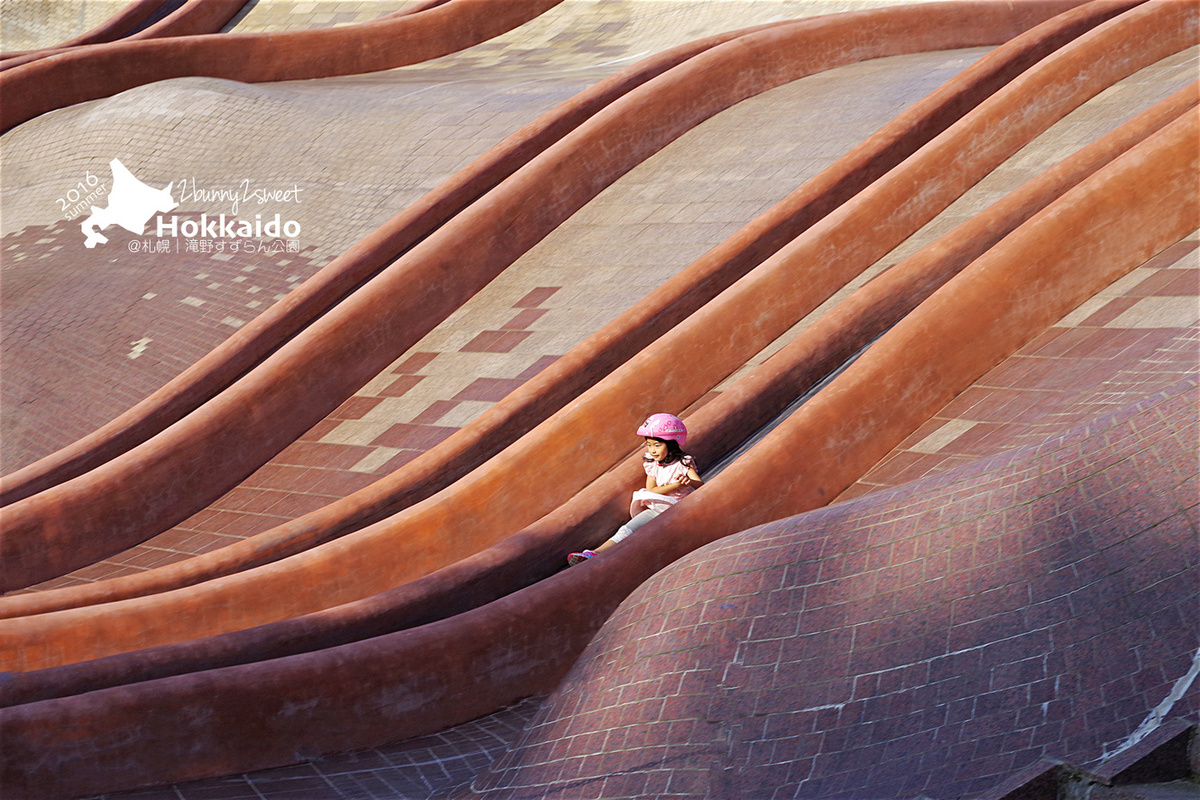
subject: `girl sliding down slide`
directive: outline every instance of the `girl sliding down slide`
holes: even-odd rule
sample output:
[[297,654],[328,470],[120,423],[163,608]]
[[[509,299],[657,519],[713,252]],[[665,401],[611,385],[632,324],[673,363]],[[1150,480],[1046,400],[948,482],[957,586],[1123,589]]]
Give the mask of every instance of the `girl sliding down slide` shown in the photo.
[[645,451],[643,465],[647,475],[645,489],[634,491],[630,511],[632,519],[621,527],[607,540],[595,549],[572,553],[568,557],[568,563],[573,566],[593,557],[622,540],[699,487],[703,482],[696,468],[694,459],[682,451],[682,447],[686,442],[687,432],[683,421],[671,414],[659,413],[650,416],[637,431],[637,435],[645,437]]

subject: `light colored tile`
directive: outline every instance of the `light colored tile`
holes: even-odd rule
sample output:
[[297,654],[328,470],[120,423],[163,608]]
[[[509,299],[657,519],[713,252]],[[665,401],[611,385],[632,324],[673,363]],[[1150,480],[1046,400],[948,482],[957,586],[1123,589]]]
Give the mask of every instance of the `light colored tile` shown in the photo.
[[1074,310],[1066,315],[1056,323],[1054,327],[1076,327],[1110,302],[1114,298],[1097,295],[1087,300]]
[[470,375],[475,377],[514,378],[526,369],[536,360],[527,354],[513,353],[489,353],[459,352],[440,356],[436,361],[431,363],[431,367],[436,365],[437,369],[426,370],[431,375]]
[[374,451],[366,456],[354,465],[350,467],[350,471],[364,473],[371,473],[384,465],[393,457],[400,452],[400,449],[387,447],[376,447]]
[[958,419],[948,421],[938,429],[906,449],[919,453],[930,454],[937,453],[949,444],[976,426],[979,422]]
[[385,397],[373,408],[364,414],[359,420],[364,422],[393,424],[409,422],[428,406],[428,402],[422,399],[410,398],[407,393],[401,397]]
[[1137,286],[1144,280],[1158,270],[1140,267],[1132,270],[1128,273],[1100,291],[1097,296],[1113,298],[1123,296],[1131,289]]
[[1105,325],[1106,328],[1132,329],[1170,328],[1187,328],[1200,321],[1200,299],[1193,297],[1169,297],[1149,297],[1141,299],[1133,306]]
[[485,411],[493,406],[495,402],[481,401],[462,401],[446,414],[433,423],[440,426],[463,427],[469,424]]
[[343,421],[336,427],[323,436],[319,441],[329,444],[369,446],[376,438],[387,430],[395,423],[391,421],[370,421],[364,420]]

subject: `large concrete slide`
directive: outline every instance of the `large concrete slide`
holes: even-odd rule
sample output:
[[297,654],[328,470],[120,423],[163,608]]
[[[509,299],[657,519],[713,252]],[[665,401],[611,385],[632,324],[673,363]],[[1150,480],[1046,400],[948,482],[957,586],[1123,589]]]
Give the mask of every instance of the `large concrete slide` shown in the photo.
[[[0,598],[1,784],[12,797],[71,797],[256,769],[442,730],[558,686],[575,662],[590,670],[589,643],[622,602],[647,580],[671,582],[679,559],[746,560],[718,539],[827,505],[972,382],[1106,286],[1197,229],[1197,84],[1183,89],[1074,153],[853,292],[771,357],[706,403],[706,394],[1056,122],[1118,81],[1197,43],[1200,12],[1187,0],[1095,0],[1088,2],[957,2],[902,6],[764,25],[715,36],[646,58],[535,120],[362,241],[159,392],[92,436],[5,479],[0,552],[4,590],[24,588],[144,541],[210,504],[324,417],[606,187],[696,125],[748,97],[838,65],[897,54],[991,45],[994,49],[450,438],[379,481],[329,506],[229,547],[130,577]],[[317,34],[258,60],[253,42],[217,43],[216,36],[105,45],[6,70],[5,130],[44,111],[162,77],[211,73],[216,53],[241,67],[240,81],[337,74],[394,66],[410,34],[425,43],[402,57],[428,58],[512,26],[553,3],[507,3],[484,24],[473,0],[452,0],[392,19],[339,29],[343,41],[363,41],[386,27],[390,43],[378,60],[311,58]],[[620,522],[641,466],[628,459],[629,435],[648,407],[684,410],[701,464],[739,453],[697,493],[604,557],[562,572],[563,552],[602,541]],[[484,788],[498,797],[558,785],[525,756],[549,748],[556,717],[551,712],[489,777]],[[1189,384],[1158,398],[1178,416],[1195,390]],[[975,792],[970,779],[927,777],[927,784]],[[785,531],[797,541],[827,534],[798,521]],[[861,787],[896,788],[863,767]],[[617,757],[595,774],[637,771]],[[105,58],[154,67],[107,71]],[[895,587],[899,597],[921,591],[915,580]],[[22,87],[73,86],[62,96]]]

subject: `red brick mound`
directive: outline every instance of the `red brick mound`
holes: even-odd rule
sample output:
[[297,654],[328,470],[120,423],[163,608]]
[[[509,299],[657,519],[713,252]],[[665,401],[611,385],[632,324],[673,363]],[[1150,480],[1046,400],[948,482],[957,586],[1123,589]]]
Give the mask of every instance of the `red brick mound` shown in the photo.
[[1197,382],[1193,379],[1070,433],[915,483],[755,528],[695,552],[643,584],[612,617],[527,730],[522,742],[474,785],[489,798],[542,796],[601,797],[969,797],[1044,756],[1085,765],[1119,749],[1153,711],[1186,717],[1200,712],[1200,694],[1193,689],[1169,704],[1200,647],[1200,547],[1196,536]]

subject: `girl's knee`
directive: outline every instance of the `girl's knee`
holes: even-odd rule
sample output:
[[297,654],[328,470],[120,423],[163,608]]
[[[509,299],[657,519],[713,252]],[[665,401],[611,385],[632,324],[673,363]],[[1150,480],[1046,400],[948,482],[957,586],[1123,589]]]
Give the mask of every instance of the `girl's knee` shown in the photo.
[[633,531],[626,525],[622,525],[613,535],[610,539],[613,543],[619,542],[628,537]]

